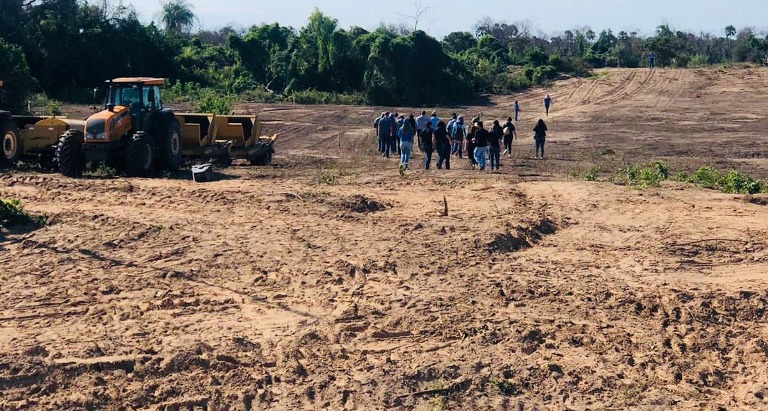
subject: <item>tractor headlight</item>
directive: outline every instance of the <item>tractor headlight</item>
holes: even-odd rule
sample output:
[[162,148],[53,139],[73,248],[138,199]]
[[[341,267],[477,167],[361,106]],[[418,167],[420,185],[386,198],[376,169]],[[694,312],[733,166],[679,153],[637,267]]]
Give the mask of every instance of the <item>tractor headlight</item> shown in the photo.
[[95,134],[89,133],[86,134],[86,139],[89,140],[104,140],[106,139],[106,135],[104,132],[100,132]]

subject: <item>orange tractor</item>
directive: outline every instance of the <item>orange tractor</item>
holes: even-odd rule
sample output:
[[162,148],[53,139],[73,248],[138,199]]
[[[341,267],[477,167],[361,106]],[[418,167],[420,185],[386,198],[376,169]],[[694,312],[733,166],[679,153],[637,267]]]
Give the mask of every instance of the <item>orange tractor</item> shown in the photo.
[[217,116],[212,114],[176,113],[162,105],[161,86],[165,83],[163,78],[138,77],[134,78],[119,78],[105,82],[107,86],[104,109],[86,119],[83,129],[68,129],[60,138],[56,152],[59,168],[62,174],[69,176],[81,176],[87,162],[106,162],[130,176],[144,176],[156,169],[175,170],[181,164],[183,157],[206,160],[213,159],[226,165],[230,164],[233,158],[245,158],[255,165],[268,165],[271,161],[275,136],[260,136],[261,124],[254,116]]

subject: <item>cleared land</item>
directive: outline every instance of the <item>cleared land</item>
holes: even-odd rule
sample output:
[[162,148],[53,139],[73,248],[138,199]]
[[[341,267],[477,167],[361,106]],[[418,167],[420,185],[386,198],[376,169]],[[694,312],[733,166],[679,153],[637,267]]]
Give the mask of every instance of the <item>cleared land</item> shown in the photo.
[[[506,119],[516,98],[523,106],[515,155],[496,173],[472,171],[464,161],[450,170],[412,170],[400,178],[395,161],[376,156],[370,123],[381,107],[301,107],[243,104],[236,108],[259,113],[269,133],[280,133],[274,166],[220,169],[220,181],[194,185],[183,172],[169,178],[135,179],[89,176],[80,180],[29,171],[0,175],[0,197],[21,199],[28,212],[48,215],[50,224],[34,232],[8,232],[0,246],[0,408],[10,410],[104,409],[108,410],[479,409],[757,409],[768,408],[768,197],[730,195],[673,182],[645,190],[569,177],[597,165],[604,179],[622,165],[663,158],[674,171],[692,171],[704,164],[768,179],[767,127],[768,71],[762,67],[689,70],[608,70],[591,79],[573,79],[517,96],[495,97],[472,106],[437,110]],[[544,93],[554,97],[547,161],[533,160],[532,126],[541,115]]]

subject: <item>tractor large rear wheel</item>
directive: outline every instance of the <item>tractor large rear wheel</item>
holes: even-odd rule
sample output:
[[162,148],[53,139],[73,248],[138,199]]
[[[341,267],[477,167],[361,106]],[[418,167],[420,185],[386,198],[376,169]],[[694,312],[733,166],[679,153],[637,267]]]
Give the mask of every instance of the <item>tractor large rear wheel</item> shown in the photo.
[[20,158],[23,152],[23,148],[22,144],[20,131],[16,125],[16,124],[9,120],[0,120],[0,135],[2,147],[2,158],[0,158],[0,163],[11,165],[15,164]]
[[76,130],[70,129],[63,134],[59,141],[56,152],[56,159],[62,174],[69,177],[77,177],[81,176],[85,167],[85,160],[82,149],[83,137],[83,133]]
[[154,158],[154,145],[151,136],[143,132],[136,132],[130,139],[126,148],[125,163],[125,170],[127,175],[132,177],[139,176],[146,176],[153,170]]
[[177,120],[172,120],[167,129],[164,138],[159,144],[160,156],[160,160],[159,167],[172,171],[177,170],[182,161],[182,151],[180,126]]

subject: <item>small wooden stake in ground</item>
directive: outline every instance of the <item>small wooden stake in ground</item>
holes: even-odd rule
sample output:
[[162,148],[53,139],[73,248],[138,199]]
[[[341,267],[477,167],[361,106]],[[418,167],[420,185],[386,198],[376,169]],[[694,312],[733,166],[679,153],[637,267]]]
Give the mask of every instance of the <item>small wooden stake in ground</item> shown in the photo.
[[444,194],[444,209],[442,213],[442,216],[448,216],[448,207],[447,200]]

